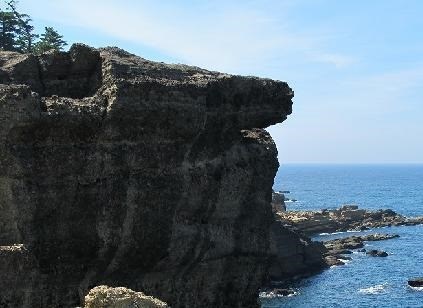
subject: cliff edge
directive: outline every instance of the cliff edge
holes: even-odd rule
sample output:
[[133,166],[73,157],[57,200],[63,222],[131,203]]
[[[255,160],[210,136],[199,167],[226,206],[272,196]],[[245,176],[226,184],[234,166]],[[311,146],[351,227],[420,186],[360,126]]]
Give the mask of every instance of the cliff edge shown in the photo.
[[0,307],[71,307],[82,305],[89,290],[98,285],[123,286],[157,297],[175,307],[256,307],[258,288],[268,279],[273,250],[271,240],[275,222],[270,205],[273,181],[278,165],[275,143],[263,128],[284,120],[291,111],[293,92],[286,83],[272,80],[223,74],[183,65],[170,65],[148,61],[117,48],[94,49],[77,43],[67,52],[51,52],[38,56],[0,51]]

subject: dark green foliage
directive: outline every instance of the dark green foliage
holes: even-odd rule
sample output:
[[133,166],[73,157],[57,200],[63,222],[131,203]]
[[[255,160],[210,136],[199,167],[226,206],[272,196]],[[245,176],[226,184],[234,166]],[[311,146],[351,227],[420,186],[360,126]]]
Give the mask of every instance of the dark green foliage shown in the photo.
[[0,8],[0,49],[10,51],[18,51],[18,47],[17,38],[19,35],[20,30],[19,25],[19,21],[14,11],[15,4],[14,0],[6,3],[6,9]]
[[[58,50],[62,50],[67,44],[59,33],[51,27],[46,27],[45,32],[40,36],[34,33],[34,28],[31,23],[32,21],[29,15],[18,12],[16,8],[17,4],[17,0],[11,0],[9,1],[4,1],[0,7],[0,50],[11,51],[16,51],[24,53],[29,53],[33,52],[37,53],[41,53],[51,49]],[[38,37],[41,40],[37,41]]]
[[43,33],[40,37],[40,41],[36,43],[35,48],[35,52],[38,53],[42,53],[52,49],[58,51],[64,49],[62,48],[68,44],[63,40],[63,36],[61,35],[55,30],[51,27],[45,27],[45,33]]
[[17,13],[19,17],[19,34],[17,40],[17,44],[19,51],[23,52],[24,53],[29,53],[34,51],[34,47],[35,41],[39,36],[39,35],[33,33],[34,27],[29,23],[32,21],[30,17],[26,14],[21,14]]

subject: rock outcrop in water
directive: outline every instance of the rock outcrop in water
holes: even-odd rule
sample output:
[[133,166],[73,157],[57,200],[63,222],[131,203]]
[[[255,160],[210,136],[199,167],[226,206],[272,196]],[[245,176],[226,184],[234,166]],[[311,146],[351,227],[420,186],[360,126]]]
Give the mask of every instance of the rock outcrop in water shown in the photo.
[[228,75],[183,65],[168,65],[145,60],[116,48],[96,49],[74,44],[69,52],[49,52],[38,57],[9,52],[0,52],[0,208],[0,307],[71,307],[82,305],[87,292],[97,285],[124,286],[159,298],[173,307],[252,307],[257,305],[258,288],[269,278],[269,271],[276,261],[296,263],[281,265],[273,274],[304,272],[304,262],[320,264],[321,256],[309,251],[307,243],[287,231],[274,217],[271,210],[272,184],[278,165],[275,143],[263,128],[284,120],[291,111],[293,93],[286,83],[272,80]]
[[423,224],[423,217],[413,217],[409,218],[399,214],[392,210],[388,209],[375,211],[360,209],[355,205],[346,205],[334,210],[308,211],[280,211],[276,213],[282,221],[294,229],[308,235],[315,235],[321,233],[344,232],[342,231],[354,230],[358,231],[365,230],[372,228],[376,228],[392,226],[409,226]]
[[276,213],[280,211],[286,211],[285,197],[283,193],[276,192],[272,191],[272,199],[271,203],[272,207],[272,210]]
[[359,251],[371,256],[381,256],[385,257],[389,255],[385,251],[373,250],[368,251],[364,248],[365,242],[372,241],[380,241],[392,239],[400,237],[399,235],[389,234],[383,234],[377,233],[375,234],[371,234],[360,236],[354,236],[346,237],[338,239],[330,240],[323,242],[324,247],[326,248],[325,255],[325,259],[328,265],[345,265],[344,261],[351,258],[345,255],[353,254],[353,250],[361,248]]

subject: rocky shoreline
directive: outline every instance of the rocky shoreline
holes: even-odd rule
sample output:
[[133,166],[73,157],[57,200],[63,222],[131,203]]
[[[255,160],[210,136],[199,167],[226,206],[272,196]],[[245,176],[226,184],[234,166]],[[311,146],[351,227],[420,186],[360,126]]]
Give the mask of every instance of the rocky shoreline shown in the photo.
[[[399,235],[393,234],[386,234],[377,233],[360,236],[351,236],[322,242],[318,241],[313,242],[316,246],[321,248],[320,253],[324,256],[325,264],[326,266],[321,269],[322,270],[335,266],[341,266],[346,264],[346,262],[353,259],[347,255],[351,255],[354,251],[365,254],[370,257],[386,257],[389,255],[386,251],[372,249],[367,251],[364,247],[366,242],[373,241],[381,241],[399,238]],[[293,286],[297,281],[322,271],[310,271],[307,275],[292,277],[290,279],[279,281],[274,281],[268,286],[262,289],[259,297],[263,298],[288,297],[297,295],[298,291]],[[423,279],[408,280],[410,286],[423,285]]]
[[395,212],[389,209],[381,209],[375,211],[360,209],[355,205],[345,205],[337,209],[331,210],[324,209],[320,211],[286,211],[285,199],[283,194],[273,192],[272,207],[277,220],[286,228],[292,232],[301,236],[304,241],[309,241],[311,246],[314,247],[314,258],[317,259],[319,254],[322,256],[325,264],[318,270],[312,267],[301,275],[294,276],[289,279],[276,281],[272,281],[267,287],[262,289],[261,297],[277,297],[292,296],[298,293],[292,286],[294,282],[317,273],[330,267],[344,265],[352,258],[348,256],[354,252],[363,253],[370,257],[379,257],[383,258],[389,256],[389,252],[374,249],[368,250],[364,248],[366,242],[389,240],[399,238],[399,235],[394,234],[372,233],[372,234],[348,236],[325,241],[311,241],[311,236],[350,231],[362,231],[377,228],[396,226],[410,226],[423,224],[423,217],[406,217]]
[[[406,217],[395,212],[389,209],[382,209],[374,211],[363,209],[359,209],[358,205],[344,205],[337,209],[331,210],[324,209],[320,211],[285,211],[284,203],[275,213],[283,224],[286,227],[305,236],[313,236],[321,234],[330,233],[352,231],[362,231],[377,228],[395,226],[410,226],[423,224],[423,217]],[[378,241],[391,239],[399,237],[398,235],[376,233],[360,236],[351,236],[338,239],[321,242],[324,248],[321,251],[328,266],[339,265],[345,264],[345,261],[351,259],[347,255],[358,249],[370,256],[379,257],[385,257],[389,255],[386,251],[374,250],[366,251],[363,247],[366,241]],[[274,210],[277,206],[273,204]]]

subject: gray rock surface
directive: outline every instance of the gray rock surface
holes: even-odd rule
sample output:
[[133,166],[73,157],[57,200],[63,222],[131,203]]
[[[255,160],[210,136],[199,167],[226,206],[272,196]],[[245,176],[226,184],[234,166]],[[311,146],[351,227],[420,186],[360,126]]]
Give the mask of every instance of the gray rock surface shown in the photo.
[[85,297],[85,301],[84,308],[164,308],[169,306],[167,304],[153,297],[145,295],[141,292],[136,292],[132,290],[122,287],[118,287],[114,288],[106,286],[98,286],[90,290],[90,291]]
[[[269,270],[276,260],[287,263],[279,267],[289,269],[289,276],[307,270],[303,261],[311,259],[310,254],[320,263],[321,255],[309,251],[310,244],[275,221],[270,205],[273,179],[278,167],[276,146],[264,127],[283,121],[291,111],[293,93],[286,83],[253,77],[240,77],[183,65],[169,65],[146,60],[116,48],[95,49],[83,45],[73,45],[69,52],[50,52],[39,57],[0,51],[0,307],[78,307],[90,289],[97,285],[124,286],[159,298],[173,307],[257,307],[258,290],[269,278]],[[280,275],[286,275],[288,270],[279,270]]]

